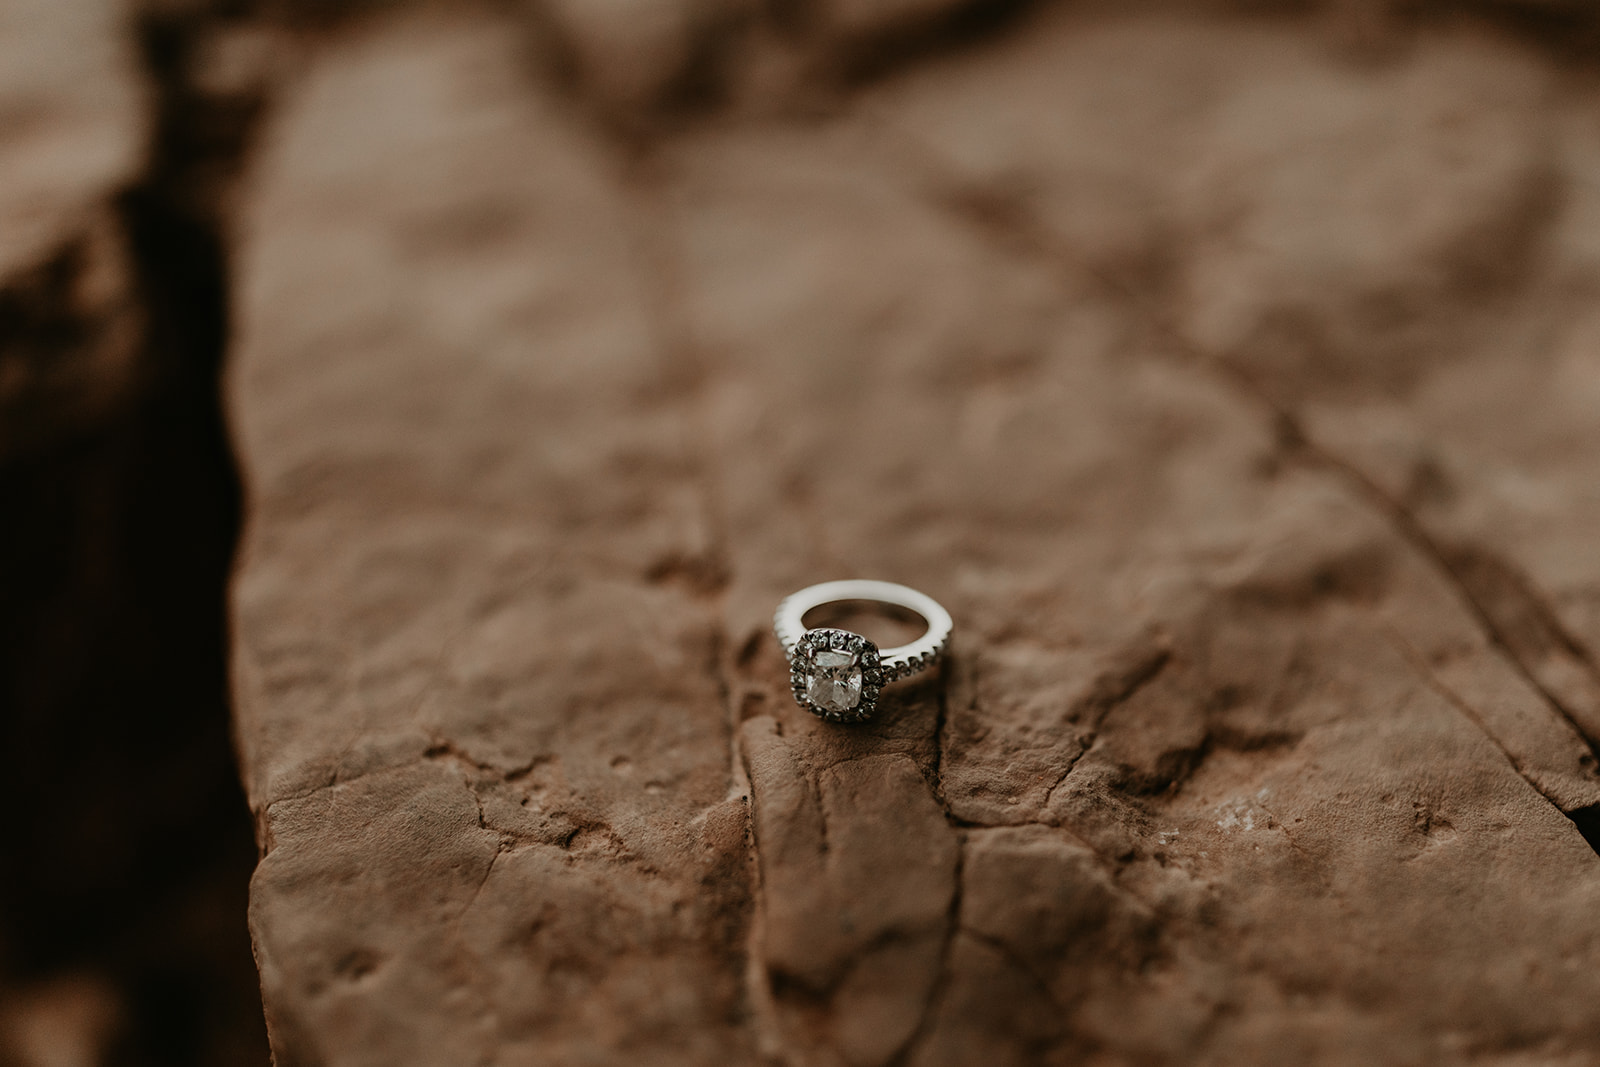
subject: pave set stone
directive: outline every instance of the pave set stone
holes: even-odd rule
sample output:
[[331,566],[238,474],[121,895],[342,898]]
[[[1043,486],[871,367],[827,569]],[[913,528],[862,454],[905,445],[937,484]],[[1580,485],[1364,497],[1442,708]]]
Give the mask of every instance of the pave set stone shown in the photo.
[[836,722],[858,722],[869,718],[874,713],[878,693],[887,680],[876,646],[865,638],[845,630],[822,628],[808,631],[795,646],[791,668],[791,681],[796,701],[823,719]]

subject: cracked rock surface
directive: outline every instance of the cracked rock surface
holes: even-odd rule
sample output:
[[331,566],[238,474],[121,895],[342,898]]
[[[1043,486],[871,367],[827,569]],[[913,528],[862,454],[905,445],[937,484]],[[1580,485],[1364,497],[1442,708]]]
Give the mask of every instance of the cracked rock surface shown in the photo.
[[[242,202],[228,403],[249,497],[234,593],[236,728],[262,853],[250,918],[277,1063],[1275,1064],[1584,1063],[1600,1043],[1600,660],[1600,316],[1600,88],[1502,25],[1422,20],[1363,52],[1317,15],[1260,18],[1043,6],[934,48],[948,5],[833,3],[792,24],[729,4],[385,11],[323,37],[277,95]],[[930,592],[956,616],[955,652],[939,671],[887,689],[869,726],[829,727],[795,708],[768,619],[780,597],[816,580],[881,576]],[[718,54],[719,91],[662,116],[686,62]],[[862,76],[849,41],[898,33],[897,61]],[[640,66],[606,81],[606,57],[639,53]]]

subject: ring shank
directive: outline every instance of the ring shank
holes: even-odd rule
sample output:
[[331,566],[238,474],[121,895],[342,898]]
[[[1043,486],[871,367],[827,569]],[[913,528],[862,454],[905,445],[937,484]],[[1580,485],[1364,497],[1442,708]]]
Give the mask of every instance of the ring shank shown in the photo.
[[936,661],[946,648],[953,626],[951,615],[931,597],[905,586],[883,581],[857,579],[826,582],[806,588],[785,599],[779,606],[774,618],[774,629],[788,659],[792,661],[795,647],[807,631],[802,620],[805,614],[822,605],[842,601],[877,602],[909,610],[922,617],[928,624],[927,631],[917,640],[902,646],[880,650],[879,656],[891,680],[917,673]]

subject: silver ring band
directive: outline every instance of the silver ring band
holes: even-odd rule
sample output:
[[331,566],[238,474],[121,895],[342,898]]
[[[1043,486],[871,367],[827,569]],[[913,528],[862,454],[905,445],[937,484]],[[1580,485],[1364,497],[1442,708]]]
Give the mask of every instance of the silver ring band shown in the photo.
[[[904,585],[872,580],[844,580],[817,584],[791,595],[780,604],[774,618],[774,630],[790,664],[792,690],[800,706],[831,722],[860,722],[872,717],[880,688],[887,683],[919,673],[937,662],[946,651],[954,624],[949,613],[933,599]],[[835,628],[805,629],[803,615],[821,605],[843,601],[877,602],[906,609],[922,617],[929,625],[924,635],[909,644],[879,651],[873,643],[858,634]]]

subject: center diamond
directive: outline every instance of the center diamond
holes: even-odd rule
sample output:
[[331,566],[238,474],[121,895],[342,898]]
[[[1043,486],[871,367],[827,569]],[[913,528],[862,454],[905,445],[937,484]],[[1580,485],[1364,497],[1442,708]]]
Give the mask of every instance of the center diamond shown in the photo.
[[842,713],[854,710],[860,701],[863,682],[863,671],[857,655],[849,650],[818,650],[813,656],[811,672],[806,680],[806,694],[815,705],[828,711]]
[[833,628],[817,628],[806,632],[791,650],[791,685],[794,697],[800,706],[829,722],[861,722],[871,717],[876,709],[879,692],[887,680],[879,651],[873,643],[859,635]]

